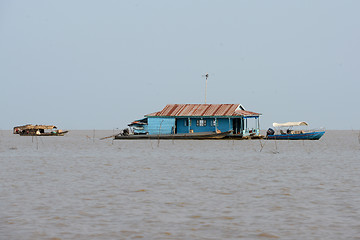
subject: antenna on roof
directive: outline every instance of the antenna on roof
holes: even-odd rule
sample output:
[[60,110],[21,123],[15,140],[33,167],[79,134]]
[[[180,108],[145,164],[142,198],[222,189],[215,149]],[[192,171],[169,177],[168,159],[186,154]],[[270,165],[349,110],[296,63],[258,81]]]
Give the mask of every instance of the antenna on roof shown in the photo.
[[204,75],[201,76],[206,78],[205,91],[205,104],[206,104],[207,90],[207,80],[209,76],[209,74],[207,73]]

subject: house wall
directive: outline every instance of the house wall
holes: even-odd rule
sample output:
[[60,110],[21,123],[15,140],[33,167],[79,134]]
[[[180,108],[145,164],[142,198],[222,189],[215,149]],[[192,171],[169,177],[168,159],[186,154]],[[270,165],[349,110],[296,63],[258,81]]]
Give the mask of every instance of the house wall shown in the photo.
[[[210,132],[215,131],[215,126],[211,126],[211,121],[215,120],[213,119],[215,118],[191,118],[191,124],[190,129],[192,129],[194,133],[195,132]],[[197,119],[198,120],[202,120],[200,119],[206,120],[206,126],[196,126]]]
[[185,126],[185,121],[186,123],[187,118],[177,118],[177,132],[178,134],[183,133],[189,133],[189,127],[187,126]]
[[171,134],[173,129],[175,128],[175,118],[154,117],[149,117],[148,120],[148,131],[150,135],[167,134]]
[[[195,132],[211,132],[216,131],[216,129],[220,130],[221,132],[225,132],[233,129],[233,119],[231,116],[230,121],[228,117],[221,118],[217,118],[217,128],[210,123],[216,118],[212,117],[194,117],[190,118],[191,123],[190,127],[185,125],[185,123],[188,119],[187,117],[178,118],[168,117],[148,117],[148,123],[147,130],[149,134],[153,135],[164,134],[172,134],[175,127],[176,122],[176,130],[178,134],[185,133],[189,133],[189,129]],[[206,120],[206,126],[196,126],[196,122],[201,119]],[[243,124],[243,128],[245,127]]]
[[[211,126],[211,122],[214,121],[215,117],[210,117],[208,118],[204,117],[202,118],[190,118],[191,124],[190,129],[194,131],[195,132],[207,132],[216,131],[216,126]],[[227,131],[232,130],[233,126],[232,118],[230,121],[230,126],[229,123],[229,118],[217,118],[218,125],[217,128],[219,130],[222,132],[226,132]],[[177,118],[176,123],[177,121],[177,133],[189,133],[189,126],[185,126],[185,121],[189,118]],[[199,119],[203,119],[207,121],[206,126],[196,126],[197,120],[201,120]]]
[[230,125],[229,122],[229,118],[218,118],[218,128],[221,132],[225,132],[233,129],[233,122],[231,118],[230,120]]

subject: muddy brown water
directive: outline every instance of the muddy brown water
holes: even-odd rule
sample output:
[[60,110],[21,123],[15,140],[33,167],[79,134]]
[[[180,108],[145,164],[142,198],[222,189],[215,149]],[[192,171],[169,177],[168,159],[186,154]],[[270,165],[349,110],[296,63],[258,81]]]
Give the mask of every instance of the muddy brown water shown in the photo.
[[270,141],[250,140],[246,141],[228,140],[195,141],[149,140],[130,141],[106,139],[100,142],[99,138],[111,135],[113,131],[95,131],[95,139],[93,131],[70,131],[65,137],[22,137],[7,131],[0,131],[0,239],[234,239],[360,239],[360,146],[359,131],[328,131],[320,141]]

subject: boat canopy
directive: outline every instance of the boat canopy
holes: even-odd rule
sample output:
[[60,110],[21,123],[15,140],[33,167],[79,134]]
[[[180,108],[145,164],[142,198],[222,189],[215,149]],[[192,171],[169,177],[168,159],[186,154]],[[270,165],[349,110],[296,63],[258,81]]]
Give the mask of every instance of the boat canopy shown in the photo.
[[141,125],[146,125],[148,124],[148,120],[147,118],[143,118],[143,119],[136,120],[129,124],[128,125],[128,126]]
[[284,123],[273,123],[273,127],[285,127],[300,126],[308,126],[308,123],[304,122],[288,122]]
[[29,125],[19,126],[14,127],[14,129],[25,130],[29,130],[46,129],[56,129],[57,127],[53,125],[35,125],[27,124]]

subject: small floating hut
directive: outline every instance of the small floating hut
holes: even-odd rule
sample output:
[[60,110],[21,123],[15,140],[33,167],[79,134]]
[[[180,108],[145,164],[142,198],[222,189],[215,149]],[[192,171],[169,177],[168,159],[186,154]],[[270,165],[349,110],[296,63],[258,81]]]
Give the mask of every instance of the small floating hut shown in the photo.
[[53,125],[38,125],[26,124],[28,125],[18,126],[14,127],[13,132],[13,134],[18,134],[21,136],[63,136],[69,131],[63,131],[59,129],[57,129],[57,127]]

